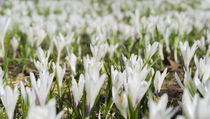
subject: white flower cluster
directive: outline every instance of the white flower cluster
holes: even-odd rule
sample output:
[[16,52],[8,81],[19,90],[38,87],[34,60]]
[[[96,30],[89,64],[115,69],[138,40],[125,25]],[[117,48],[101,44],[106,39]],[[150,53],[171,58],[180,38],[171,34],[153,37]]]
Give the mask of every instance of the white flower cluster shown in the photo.
[[[195,1],[173,0],[149,0],[145,1],[131,0],[115,0],[103,1],[85,0],[43,1],[39,0],[31,1],[21,1],[23,0],[12,1],[0,0],[0,63],[3,59],[3,65],[4,72],[0,67],[0,97],[9,119],[16,118],[15,110],[24,115],[20,118],[37,119],[54,119],[67,118],[66,112],[69,118],[90,118],[95,116],[100,117],[100,112],[106,118],[113,113],[125,118],[140,118],[139,115],[145,118],[154,119],[169,119],[173,117],[179,109],[177,108],[167,107],[168,99],[168,94],[161,94],[161,88],[167,76],[167,71],[171,75],[170,68],[163,66],[163,63],[174,58],[175,64],[181,64],[184,76],[180,79],[177,72],[175,76],[177,82],[184,91],[181,104],[183,115],[177,116],[177,118],[196,119],[210,119],[209,111],[210,105],[210,55],[210,0]],[[30,81],[22,81],[14,86],[8,75],[8,61],[18,61],[21,60],[32,62],[38,71],[38,75],[30,71]],[[13,47],[11,53],[9,46]],[[58,114],[55,109],[60,109]],[[19,93],[19,86],[22,93]],[[96,109],[98,114],[94,114]],[[169,60],[168,57],[174,57]],[[9,56],[13,53],[12,57]]]

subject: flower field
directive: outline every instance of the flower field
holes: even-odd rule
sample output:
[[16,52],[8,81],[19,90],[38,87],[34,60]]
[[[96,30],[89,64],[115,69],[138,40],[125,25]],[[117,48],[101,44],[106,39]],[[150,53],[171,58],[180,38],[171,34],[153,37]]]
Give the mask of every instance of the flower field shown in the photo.
[[0,119],[125,119],[210,119],[210,0],[96,0],[0,0]]

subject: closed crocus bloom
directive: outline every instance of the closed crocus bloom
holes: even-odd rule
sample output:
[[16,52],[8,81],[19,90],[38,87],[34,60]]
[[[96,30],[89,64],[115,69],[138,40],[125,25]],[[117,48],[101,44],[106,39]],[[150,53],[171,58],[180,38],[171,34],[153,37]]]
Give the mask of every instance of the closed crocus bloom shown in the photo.
[[155,90],[157,94],[158,97],[158,94],[160,91],[162,85],[167,73],[167,67],[161,75],[160,71],[157,71],[155,76],[154,83]]
[[71,47],[72,49],[71,43],[75,40],[74,37],[74,32],[72,33],[67,34],[66,38],[64,39],[69,41],[65,42],[68,44],[65,45],[68,55],[70,55]]
[[4,88],[4,84],[3,80],[4,72],[0,66],[0,97],[5,93]]
[[64,68],[62,70],[62,68],[59,64],[59,62],[57,62],[55,66],[55,64],[53,64],[54,72],[58,73],[57,74],[58,81],[59,87],[57,87],[61,90],[59,90],[60,92],[59,93],[61,96],[61,91],[63,79],[66,71],[66,64],[64,64]]
[[205,42],[205,38],[203,37],[202,36],[200,40],[197,40],[198,46],[202,51],[205,51],[206,47],[205,48],[206,43]]
[[114,45],[113,44],[109,45],[109,48],[107,49],[110,54],[110,57],[113,57],[115,51],[119,45],[117,44]]
[[91,61],[95,61],[97,62],[88,62],[90,63],[85,62],[88,60],[85,60],[84,63],[85,64],[87,63],[87,67],[86,67],[87,69],[85,71],[85,88],[87,96],[86,95],[87,99],[87,105],[88,109],[87,116],[89,116],[91,110],[94,104],[96,98],[103,84],[106,77],[106,74],[103,74],[101,77],[99,73],[100,67],[100,63],[96,63],[98,62],[96,60],[89,60]]
[[14,36],[13,39],[11,41],[11,46],[12,44],[14,56],[16,56],[16,52],[18,47],[18,41]]
[[184,113],[187,118],[188,119],[197,119],[197,109],[199,96],[197,94],[193,97],[191,97],[191,96],[187,90],[188,89],[184,89],[184,93],[182,99],[182,105],[183,111]]
[[3,79],[4,73],[4,72],[0,66],[0,79]]
[[57,49],[58,54],[57,58],[57,62],[59,62],[60,58],[61,52],[65,46],[65,40],[62,34],[60,33],[59,32],[59,37],[53,38],[54,43]]
[[40,46],[40,45],[46,36],[46,32],[42,29],[38,28],[40,29],[36,29],[37,32],[36,37],[36,45],[37,47]]
[[163,34],[165,41],[166,46],[166,50],[169,54],[171,51],[170,51],[169,38],[171,34],[171,29],[170,28],[166,28],[166,32],[164,33]]
[[1,16],[2,18],[0,20],[0,44],[1,48],[0,53],[0,57],[4,57],[5,50],[4,47],[4,39],[7,31],[10,24],[11,19],[10,21],[10,19],[6,19],[5,17]]
[[96,80],[91,78],[93,76],[89,76],[88,74],[86,75],[85,76],[85,87],[87,95],[87,103],[88,111],[87,116],[89,116],[91,110],[94,104],[96,98],[103,84],[106,77],[106,76],[104,73],[101,77],[97,77],[97,79]]
[[78,84],[74,78],[73,76],[72,79],[72,91],[74,98],[75,105],[77,106],[79,101],[80,101],[81,98],[83,94],[84,86],[85,82],[83,73],[82,75],[81,73]]
[[185,41],[184,44],[181,42],[180,43],[180,49],[184,60],[185,68],[188,70],[190,62],[197,48],[197,43],[196,41],[190,49],[190,47],[188,41]]
[[77,58],[74,53],[71,53],[69,57],[68,55],[65,59],[68,61],[68,65],[69,64],[74,75],[76,74],[76,66]]
[[48,94],[50,90],[51,84],[53,80],[54,76],[54,73],[50,74],[48,73],[50,72],[42,72],[44,73],[40,73],[40,78],[36,81],[35,77],[33,73],[30,73],[30,78],[33,89],[35,92],[35,94],[37,98],[38,105],[45,105],[48,95]]
[[210,109],[209,111],[210,105],[210,100],[209,102],[210,98],[210,93],[209,93],[203,98],[199,98],[197,108],[198,106],[197,110],[198,109],[197,113],[198,111],[198,119],[209,119],[210,117],[209,113],[210,115]]
[[168,99],[168,95],[166,94],[164,94],[159,100],[157,104],[154,100],[153,102],[152,96],[149,97],[149,119],[171,119],[174,114],[176,113],[177,109],[173,109],[172,107],[167,108]]
[[4,92],[4,93],[1,98],[3,104],[6,109],[7,115],[8,115],[8,119],[13,119],[14,113],[14,112],[18,98],[19,94],[18,90],[18,86],[16,85],[14,90],[10,89],[12,88],[8,86],[5,87]]
[[48,104],[41,106],[35,106],[35,105],[30,107],[28,114],[28,119],[61,119],[61,118],[64,113],[63,111],[62,111],[57,114],[56,113],[56,101],[55,99],[51,99],[48,103]]
[[26,87],[26,91],[29,99],[29,104],[30,106],[34,106],[36,103],[36,99],[35,90],[33,88],[31,89],[28,87]]
[[124,116],[122,117],[127,118],[128,104],[127,96],[126,92],[122,91],[119,95],[118,91],[119,93],[118,89],[117,89],[114,87],[112,87],[113,102],[114,102],[117,107],[120,111],[120,113]]
[[21,95],[26,105],[27,105],[27,96],[26,89],[22,81],[20,83],[21,91]]
[[157,51],[158,47],[159,44],[156,42],[155,41],[152,45],[148,44],[146,48],[146,61],[149,57],[150,60],[151,58],[155,53]]
[[148,67],[146,65],[145,68],[140,71],[138,70],[134,70],[128,74],[128,80],[126,84],[125,84],[127,92],[131,99],[134,110],[135,110],[138,104],[141,100],[145,94],[147,90],[148,89],[151,82],[151,78],[148,82],[146,81],[145,80],[147,76],[150,71],[151,70],[146,68]]
[[[178,73],[175,73],[175,77],[177,82],[182,89],[184,90],[184,88],[188,88],[188,89],[192,94],[195,93],[196,87],[194,81],[192,79],[191,74],[187,71],[185,71],[183,85],[178,75],[176,74]],[[195,76],[194,79],[196,76],[195,74]]]

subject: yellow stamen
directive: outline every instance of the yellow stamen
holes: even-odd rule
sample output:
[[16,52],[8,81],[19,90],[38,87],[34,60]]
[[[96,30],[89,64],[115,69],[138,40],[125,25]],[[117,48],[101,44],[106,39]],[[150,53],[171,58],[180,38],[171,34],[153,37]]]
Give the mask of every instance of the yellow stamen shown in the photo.
[[92,64],[91,67],[92,70],[94,65],[94,64]]
[[118,89],[118,94],[120,95],[122,91],[121,88],[119,91]]
[[80,86],[81,85],[77,84],[78,88],[80,88]]
[[135,61],[134,66],[135,69],[137,63]]
[[44,63],[42,61],[42,67],[44,67]]
[[121,105],[123,102],[123,98],[124,97],[120,96],[120,101]]

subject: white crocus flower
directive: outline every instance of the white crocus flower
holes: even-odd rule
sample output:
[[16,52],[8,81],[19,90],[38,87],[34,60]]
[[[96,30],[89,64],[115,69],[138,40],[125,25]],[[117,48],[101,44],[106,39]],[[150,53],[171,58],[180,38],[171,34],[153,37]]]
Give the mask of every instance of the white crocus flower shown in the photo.
[[27,105],[27,96],[26,89],[22,81],[20,82],[21,94],[21,95],[26,105]]
[[4,72],[0,66],[0,79],[3,79],[4,73]]
[[182,105],[183,111],[184,113],[187,118],[188,119],[197,119],[197,110],[198,100],[199,96],[197,94],[193,97],[191,97],[191,96],[188,92],[186,88],[184,91],[184,93],[182,99]]
[[69,57],[68,55],[65,59],[68,61],[68,65],[69,64],[74,75],[76,74],[76,66],[77,58],[74,53],[71,53]]
[[48,61],[50,54],[50,50],[49,50],[46,52],[45,53],[41,47],[38,47],[37,52],[37,56],[39,60],[39,61],[43,61],[47,60]]
[[34,59],[34,64],[36,68],[37,68],[39,72],[47,72],[48,68],[48,61],[46,60],[39,62],[41,61],[35,61]]
[[3,104],[6,109],[8,117],[8,119],[13,119],[14,113],[14,112],[18,98],[19,94],[18,90],[18,86],[16,85],[13,91],[11,88],[12,87],[7,86],[5,87],[4,92],[4,93],[1,98]]
[[175,71],[175,78],[180,87],[184,90],[184,88],[190,89],[188,90],[193,94],[195,92],[196,88],[194,81],[193,81],[191,76],[189,72],[187,71],[185,71],[183,85],[177,73]]
[[60,33],[59,32],[59,37],[53,38],[54,43],[57,49],[58,54],[57,58],[57,62],[59,62],[61,53],[64,47],[68,44],[70,43],[67,43],[71,41],[65,39],[63,35]]
[[146,60],[151,59],[151,58],[155,53],[157,51],[158,47],[159,44],[156,42],[155,42],[151,45],[152,44],[148,44],[146,47]]
[[66,45],[65,45],[67,52],[68,55],[70,55],[70,53],[72,46],[71,48],[71,43],[75,40],[74,37],[74,33],[71,33],[67,35],[65,39],[68,40]]
[[128,104],[127,96],[126,92],[121,92],[119,95],[118,91],[119,90],[114,87],[112,87],[113,102],[114,102],[117,107],[120,111],[120,113],[124,116],[122,117],[127,118]]
[[56,113],[56,101],[55,99],[51,99],[48,103],[48,104],[41,106],[35,106],[35,105],[30,107],[28,114],[28,119],[61,119],[61,118],[64,113],[63,111],[62,111],[57,114]]
[[184,60],[185,68],[188,70],[190,62],[197,48],[197,43],[196,41],[190,49],[190,47],[188,41],[185,41],[184,44],[181,42],[180,43],[180,49]]
[[40,29],[36,29],[37,34],[36,35],[36,45],[38,48],[46,36],[47,35],[45,31],[44,30],[39,28]]
[[166,30],[164,34],[163,32],[164,41],[165,39],[166,51],[169,53],[171,53],[169,42],[169,38],[171,34],[171,29],[170,28],[166,28]]
[[3,17],[3,18],[0,19],[0,41],[1,43],[0,44],[1,48],[0,53],[0,57],[4,57],[5,52],[4,45],[4,39],[7,31],[10,24],[10,21],[12,20],[8,19],[7,19]]
[[209,119],[210,117],[209,113],[210,115],[210,109],[209,111],[210,105],[210,100],[209,102],[210,98],[210,93],[209,93],[203,98],[199,98],[197,107],[198,111],[197,110],[198,114],[198,117],[197,115],[198,119]]
[[4,72],[0,66],[0,98],[4,93],[4,85],[5,85],[3,81]]
[[64,68],[62,70],[62,68],[59,64],[59,62],[57,62],[56,65],[53,63],[54,72],[58,73],[57,74],[58,81],[59,87],[56,87],[60,89],[59,92],[60,90],[59,94],[61,95],[61,92],[62,84],[66,70],[66,64],[64,64]]
[[161,75],[160,71],[157,71],[155,76],[154,83],[155,90],[157,94],[157,97],[159,93],[162,85],[167,73],[167,67]]
[[37,54],[39,61],[35,61],[34,59],[34,63],[37,69],[41,72],[46,72],[48,69],[48,60],[50,55],[50,51],[49,50],[46,52],[43,51],[41,47],[38,47]]
[[210,67],[209,69],[210,65],[210,57],[206,56],[203,58],[202,58],[198,61],[197,57],[196,55],[194,59],[195,63],[195,64],[199,72],[199,76],[202,80],[203,83],[205,83],[208,79],[210,75]]
[[210,109],[209,111],[210,105],[210,101],[209,103],[210,97],[210,93],[207,93],[207,95],[203,97],[203,98],[198,95],[200,94],[196,94],[192,97],[187,90],[186,88],[184,91],[184,93],[182,98],[182,102],[183,114],[185,115],[186,119],[209,119],[210,117],[209,112],[210,114]]
[[[98,69],[102,68],[102,63],[98,61],[97,60],[97,59],[93,57],[91,58],[89,58],[88,54],[86,58],[85,56],[83,59],[85,72],[90,72],[88,73],[93,74],[94,77],[97,73],[98,74],[96,70],[93,70],[93,68]],[[90,69],[92,70],[89,70]]]
[[86,98],[87,96],[87,107],[88,109],[87,116],[89,116],[91,110],[94,104],[96,98],[103,84],[106,77],[106,74],[103,74],[101,77],[99,73],[100,67],[100,63],[96,60],[94,58],[90,59],[88,58],[84,58],[85,72],[85,89],[87,94]]
[[33,88],[31,89],[28,87],[26,87],[26,91],[28,96],[29,102],[30,107],[31,106],[34,106],[36,103],[36,99],[35,90]]
[[176,113],[177,109],[172,110],[174,109],[171,107],[167,108],[168,99],[168,95],[166,94],[164,94],[159,100],[157,104],[154,100],[153,102],[152,96],[149,97],[149,119],[171,119],[174,114]]
[[151,78],[147,83],[145,80],[147,76],[150,71],[151,70],[146,68],[148,67],[146,65],[145,68],[140,71],[138,70],[134,70],[128,74],[128,79],[125,85],[126,87],[127,92],[131,99],[134,110],[135,110],[138,104],[141,100],[145,94],[147,90],[148,89],[151,82]]
[[112,65],[111,67],[111,72],[112,82],[112,86],[116,88],[118,90],[122,84],[124,84],[126,80],[126,72],[124,71],[123,73],[119,72],[116,70],[115,71]]
[[127,72],[129,72],[129,71],[134,69],[139,70],[141,70],[144,64],[144,63],[141,57],[140,56],[138,57],[137,55],[131,54],[131,56],[129,60],[123,55],[124,56],[122,56],[124,61]]
[[110,57],[113,57],[115,51],[119,45],[118,44],[114,45],[111,44],[111,46],[110,44],[108,49],[107,49],[110,54]]
[[161,58],[161,60],[165,60],[164,59],[163,46],[163,41],[161,41],[159,45],[159,54]]
[[195,84],[195,86],[201,94],[202,96],[206,96],[210,91],[210,80],[204,81],[206,82],[201,82],[201,81],[198,76],[199,72],[199,70],[197,69],[194,76],[194,80],[193,80]]
[[73,76],[72,79],[72,91],[74,98],[75,105],[77,106],[79,101],[80,101],[81,98],[83,94],[84,86],[85,82],[83,74],[81,74],[79,80],[78,84],[74,78]]
[[197,40],[198,46],[202,51],[205,51],[206,47],[205,48],[206,43],[205,42],[205,38],[203,37],[202,36],[200,40]]
[[90,45],[91,50],[93,57],[94,57],[98,60],[102,59],[106,54],[108,49],[108,44],[99,44],[101,45],[96,45],[94,46]]
[[36,98],[37,96],[37,101],[39,105],[45,105],[48,95],[48,94],[50,90],[51,84],[53,80],[54,76],[54,73],[50,74],[48,73],[50,72],[42,72],[44,73],[40,73],[40,78],[36,81],[35,77],[33,73],[30,73],[30,78],[33,89],[35,92]]
[[11,41],[11,46],[12,44],[14,56],[16,56],[16,52],[18,47],[18,41],[14,36],[13,39]]

